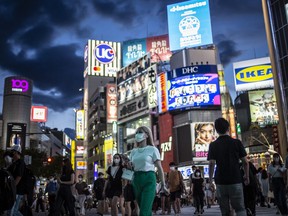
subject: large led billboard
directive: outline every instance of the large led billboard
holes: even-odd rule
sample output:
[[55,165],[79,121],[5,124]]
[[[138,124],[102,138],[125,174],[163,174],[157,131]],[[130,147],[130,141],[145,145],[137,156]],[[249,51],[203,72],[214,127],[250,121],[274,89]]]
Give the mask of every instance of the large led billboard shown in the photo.
[[117,89],[116,84],[107,84],[106,87],[106,94],[107,102],[106,106],[107,110],[107,123],[112,123],[116,121],[117,121]]
[[76,115],[76,138],[79,139],[84,139],[84,110],[77,110]]
[[167,75],[161,73],[158,77],[158,90],[159,112],[171,111],[178,109],[195,108],[206,107],[215,107],[221,105],[220,100],[220,95],[219,80],[217,72],[217,67],[208,65],[201,65],[199,66],[192,66],[181,68],[168,72]]
[[168,35],[159,35],[161,36],[156,36],[147,38],[147,52],[150,52],[151,56],[151,62],[158,62],[163,61],[161,62],[166,62],[170,61],[170,57],[172,56],[172,51],[171,53],[169,43],[169,39]]
[[194,47],[201,46],[209,44],[213,44],[210,15],[209,2],[208,0],[192,0],[169,5],[167,6],[168,24],[169,34],[170,50],[173,51],[182,49],[188,47]]
[[33,122],[45,122],[47,121],[48,109],[47,107],[43,106],[32,106],[31,109],[31,113],[30,120]]
[[248,93],[249,97],[250,110],[251,118],[251,122],[256,123],[261,127],[263,127],[267,125],[271,125],[278,124],[279,120],[279,119],[276,100],[275,93],[274,89],[269,89],[267,90],[251,91]]
[[217,136],[213,122],[195,122],[197,123],[192,123],[192,143],[193,161],[206,161],[207,159],[208,152],[210,143],[216,140]]
[[140,58],[144,56],[147,52],[146,43],[146,39],[144,38],[142,39],[137,39],[126,41],[123,42],[122,47],[122,56],[123,66],[126,66],[130,64]]
[[234,74],[235,80],[235,87],[236,91],[245,91],[264,88],[272,88],[274,85],[273,78],[272,69],[269,56],[264,58],[261,58],[244,61],[238,62],[233,63]]
[[132,40],[124,41],[122,45],[122,66],[125,67],[130,64],[131,64],[138,59],[144,56],[145,56],[145,54],[149,52],[151,56],[151,62],[166,62],[170,61],[170,56],[171,58],[172,53],[170,50],[169,42],[169,38],[168,33],[164,35],[154,36],[146,38],[136,39]]
[[118,104],[122,104],[139,96],[148,90],[148,86],[149,82],[148,77],[148,72],[151,65],[150,56],[150,54],[146,54],[146,55],[142,57],[136,61],[125,67],[121,69],[118,73],[117,79],[118,99]]
[[88,42],[85,47],[84,50],[84,77],[89,76],[99,76],[112,77],[116,77],[116,73],[121,67],[121,43],[117,42],[104,41],[96,40],[88,40]]
[[21,145],[22,150],[25,149],[26,132],[27,128],[27,124],[23,123],[7,123],[7,135],[6,148],[9,148],[13,146],[14,145]]

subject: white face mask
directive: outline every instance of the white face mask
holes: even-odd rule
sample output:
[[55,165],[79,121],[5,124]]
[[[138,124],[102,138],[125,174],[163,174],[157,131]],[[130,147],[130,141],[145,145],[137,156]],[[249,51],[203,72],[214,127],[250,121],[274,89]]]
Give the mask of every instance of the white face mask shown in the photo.
[[194,174],[198,177],[201,175],[199,174],[201,173],[197,172]]
[[135,140],[138,144],[139,143],[146,139],[145,134],[146,133],[136,133],[135,136]]
[[80,183],[83,179],[81,178],[79,178]]
[[119,165],[120,159],[114,159],[114,161],[117,165],[118,163]]
[[55,179],[52,178],[48,180],[50,181],[51,182]]
[[175,167],[170,167],[170,170],[173,170],[171,171],[175,170]]
[[279,162],[279,157],[276,157],[274,158],[275,162]]

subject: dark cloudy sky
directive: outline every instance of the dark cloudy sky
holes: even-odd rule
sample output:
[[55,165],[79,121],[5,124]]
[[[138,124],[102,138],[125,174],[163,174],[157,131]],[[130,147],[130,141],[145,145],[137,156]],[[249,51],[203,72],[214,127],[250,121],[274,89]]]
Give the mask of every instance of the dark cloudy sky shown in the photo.
[[[2,113],[3,88],[4,78],[11,75],[22,75],[34,80],[33,105],[46,105],[49,109],[49,117],[48,126],[63,129],[67,127],[74,127],[74,115],[73,108],[78,107],[81,99],[81,93],[77,90],[83,86],[83,49],[87,39],[96,39],[121,42],[126,40],[166,34],[168,33],[166,5],[182,1],[171,0],[61,0],[0,0],[0,108]],[[210,7],[214,42],[218,47],[221,60],[225,67],[225,78],[231,91],[234,92],[234,84],[232,66],[232,62],[267,56],[268,52],[262,12],[261,0],[210,0]]]

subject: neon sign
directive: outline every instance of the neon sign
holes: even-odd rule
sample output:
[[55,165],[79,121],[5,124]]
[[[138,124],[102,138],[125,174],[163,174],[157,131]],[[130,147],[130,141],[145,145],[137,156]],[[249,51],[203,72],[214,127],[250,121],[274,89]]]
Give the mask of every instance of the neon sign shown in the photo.
[[12,91],[21,92],[26,92],[29,88],[29,84],[27,80],[13,79],[11,80],[12,84]]

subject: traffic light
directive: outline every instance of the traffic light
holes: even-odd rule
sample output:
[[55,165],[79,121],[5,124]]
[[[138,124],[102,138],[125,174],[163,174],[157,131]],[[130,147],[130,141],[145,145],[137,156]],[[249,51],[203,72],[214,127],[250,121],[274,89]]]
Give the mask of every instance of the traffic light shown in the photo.
[[52,162],[52,158],[50,156],[47,160],[48,163],[51,163]]

